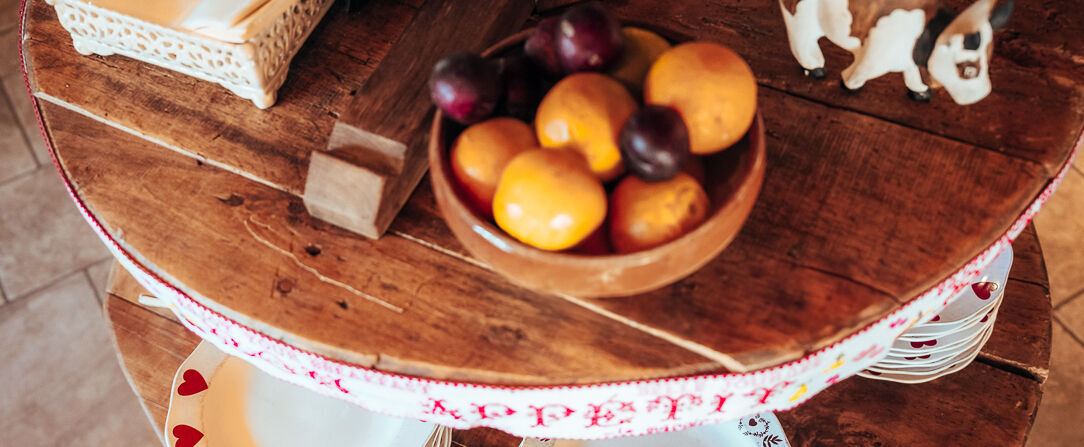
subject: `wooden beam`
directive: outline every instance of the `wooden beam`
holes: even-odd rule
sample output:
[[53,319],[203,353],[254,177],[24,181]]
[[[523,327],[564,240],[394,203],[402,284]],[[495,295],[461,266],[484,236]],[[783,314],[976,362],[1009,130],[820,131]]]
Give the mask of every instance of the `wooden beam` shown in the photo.
[[429,0],[423,4],[412,21],[373,74],[363,85],[332,131],[327,148],[312,154],[303,198],[307,209],[315,217],[372,238],[382,235],[426,171],[426,125],[432,110],[426,85],[432,65],[441,58],[456,51],[480,51],[493,42],[519,29],[526,21],[535,5],[530,0]]

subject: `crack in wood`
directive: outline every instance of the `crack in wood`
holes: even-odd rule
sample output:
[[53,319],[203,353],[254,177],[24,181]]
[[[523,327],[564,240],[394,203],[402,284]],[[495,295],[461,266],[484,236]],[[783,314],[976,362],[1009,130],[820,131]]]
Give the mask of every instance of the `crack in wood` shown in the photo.
[[403,313],[405,309],[380,299],[376,297],[361,291],[347,284],[324,275],[314,268],[300,261],[295,254],[282,248],[277,245],[258,235],[248,223],[251,222],[272,231],[274,230],[268,225],[256,221],[250,217],[241,222],[252,237],[262,244],[288,257],[299,267],[315,276],[318,280],[338,287],[350,292],[371,302],[398,313]]

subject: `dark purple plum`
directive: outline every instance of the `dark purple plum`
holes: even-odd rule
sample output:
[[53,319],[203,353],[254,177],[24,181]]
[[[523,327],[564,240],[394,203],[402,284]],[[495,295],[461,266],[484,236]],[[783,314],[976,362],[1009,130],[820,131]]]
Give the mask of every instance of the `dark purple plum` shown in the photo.
[[623,50],[623,34],[619,23],[609,11],[598,5],[590,4],[572,8],[561,15],[556,32],[556,52],[564,72],[568,74],[584,71],[603,71],[619,59]]
[[535,29],[527,38],[524,45],[524,52],[532,61],[536,65],[544,71],[547,76],[554,79],[560,77],[563,73],[556,51],[556,33],[559,17],[551,17],[541,21]]
[[501,58],[498,62],[499,69],[505,90],[501,110],[509,115],[527,122],[533,121],[534,115],[542,96],[542,81],[537,69],[524,55]]
[[654,105],[647,105],[636,112],[625,122],[619,137],[619,146],[623,160],[629,171],[648,182],[664,181],[673,178],[683,167],[690,156],[690,144],[688,131],[682,118],[678,112],[670,107]]
[[472,124],[483,120],[491,116],[495,110],[503,92],[503,85],[496,64],[473,54],[461,53],[443,58],[435,64],[428,83],[432,101],[452,119],[464,124]]

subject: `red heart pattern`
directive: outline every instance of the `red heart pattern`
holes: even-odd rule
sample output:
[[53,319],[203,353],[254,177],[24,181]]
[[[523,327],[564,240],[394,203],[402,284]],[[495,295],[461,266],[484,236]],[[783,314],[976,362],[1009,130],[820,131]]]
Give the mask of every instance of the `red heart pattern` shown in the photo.
[[998,290],[998,284],[991,282],[979,282],[971,285],[972,288],[976,295],[982,300],[986,300],[990,298],[992,292]]
[[207,389],[208,387],[206,382],[202,375],[197,371],[193,369],[188,369],[182,374],[183,382],[178,386],[177,391],[180,396],[187,396],[199,393]]
[[178,425],[173,428],[172,433],[177,439],[173,447],[193,447],[203,438],[204,434],[198,430],[190,426],[181,424],[183,425]]
[[924,346],[934,346],[938,343],[936,339],[933,340],[924,341],[916,342],[910,342],[912,348],[920,348]]
[[940,320],[940,316],[938,315],[934,315],[936,316],[932,318],[931,321],[935,322]]
[[930,358],[931,355],[923,355],[925,356],[913,357],[903,357],[907,360],[923,359],[927,359]]

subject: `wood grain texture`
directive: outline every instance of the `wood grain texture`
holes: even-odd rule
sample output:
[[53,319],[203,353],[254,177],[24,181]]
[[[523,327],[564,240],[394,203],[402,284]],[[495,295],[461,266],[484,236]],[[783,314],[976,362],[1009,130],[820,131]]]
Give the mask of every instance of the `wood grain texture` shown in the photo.
[[365,1],[357,13],[328,15],[316,29],[294,59],[275,106],[262,112],[222,87],[121,56],[80,56],[73,48],[68,33],[60,26],[52,7],[41,1],[29,1],[29,39],[25,44],[28,65],[32,67],[35,90],[73,105],[91,114],[161,142],[192,157],[231,168],[282,190],[301,195],[311,152],[327,145],[328,137],[339,114],[349,104],[358,87],[371,74],[415,12],[410,6],[390,0]]
[[316,217],[372,238],[381,236],[426,171],[426,129],[432,109],[426,84],[432,67],[439,59],[451,53],[462,51],[479,52],[499,39],[520,29],[534,8],[530,0],[431,0],[423,4],[374,72],[360,87],[334,126],[326,148],[312,153],[303,197],[308,211]]
[[1048,281],[1042,251],[1033,225],[1029,225],[1017,240],[1013,243],[1014,261],[993,333],[980,354],[980,361],[1002,368],[1028,375],[1041,383],[1048,378],[1051,347],[1051,318],[1052,312]]
[[1041,394],[1040,383],[978,362],[958,372],[923,384],[909,385],[854,377],[825,390],[798,408],[777,414],[792,446],[938,446],[947,445],[970,446],[1024,446]]
[[[854,445],[858,446],[937,445],[956,444],[959,439],[975,442],[971,445],[1018,446],[1023,444],[1042,392],[1039,384],[1033,380],[980,363],[927,384],[906,385],[855,378],[847,380],[820,394],[802,406],[778,415],[793,445]],[[179,324],[111,294],[106,301],[107,315],[113,327],[122,364],[130,377],[132,386],[143,400],[157,428],[164,427],[170,382],[183,359],[198,343],[198,338],[185,330]],[[455,431],[454,441],[463,447],[513,447],[519,444],[517,438],[489,429]],[[162,339],[154,334],[172,334]]]
[[[384,242],[371,242],[311,219],[298,199],[311,152],[327,145],[327,135],[356,87],[369,76],[414,14],[414,7],[400,2],[370,0],[359,13],[329,15],[297,57],[275,108],[259,112],[219,87],[121,57],[78,57],[50,7],[32,1],[27,58],[39,97],[71,107],[171,147],[149,143],[52,105],[48,122],[69,175],[106,225],[182,287],[208,304],[258,328],[329,356],[394,371],[485,381],[563,382],[652,377],[713,369],[719,366],[562,300],[521,291],[467,257],[442,221],[427,184],[415,192]],[[1081,10],[1056,1],[1039,12],[1021,7],[1010,26],[1005,51],[994,63],[995,92],[988,100],[968,108],[934,102],[927,109],[885,93],[884,84],[872,83],[861,100],[802,78],[785,46],[783,25],[775,7],[734,2],[614,2],[621,16],[667,28],[668,32],[723,41],[742,53],[761,77],[761,108],[768,128],[769,167],[761,199],[733,245],[705,269],[668,288],[629,299],[594,303],[613,313],[731,357],[751,368],[781,363],[846,336],[949,274],[1000,236],[1045,183],[1080,131],[1080,42],[1040,34],[1038,20],[1046,15],[1051,33],[1079,31]],[[506,359],[411,351],[411,344],[447,339],[480,344],[478,351],[510,350],[519,357]],[[549,349],[571,362],[566,368],[530,363],[529,349]],[[365,299],[367,293],[423,318],[384,317],[388,310]],[[1025,46],[1043,57],[1023,62]],[[552,325],[570,330],[551,337]],[[606,351],[592,358],[580,349]],[[462,328],[463,318],[480,326]],[[325,279],[349,285],[356,293]]]
[[[92,150],[61,150],[62,165],[75,176],[90,180],[79,191],[90,202],[112,205],[94,210],[125,246],[131,247],[164,276],[182,285],[187,293],[226,316],[300,348],[360,365],[403,374],[491,383],[577,383],[693,373],[717,369],[719,365],[650,335],[566,301],[517,289],[493,273],[396,236],[368,240],[312,219],[295,197],[168,151],[54,105],[46,105],[44,111],[57,148],[96,148]],[[183,228],[170,228],[183,221]]]
[[[107,318],[111,325],[120,361],[132,387],[141,400],[150,420],[159,436],[163,436],[169,403],[172,380],[178,368],[200,342],[199,337],[188,331],[178,322],[170,320],[132,302],[132,297],[109,294],[103,304]],[[517,447],[521,439],[493,429],[480,428],[453,432],[453,442],[462,447]]]
[[[1078,37],[1084,32],[1084,10],[1069,1],[1048,1],[1038,5],[1019,1],[1007,27],[995,35],[995,55],[991,63],[993,94],[973,106],[956,106],[944,91],[938,91],[933,102],[921,105],[909,100],[898,76],[891,75],[872,80],[856,95],[845,94],[839,86],[840,73],[850,62],[852,56],[832,45],[823,45],[827,62],[828,78],[818,81],[807,79],[789,51],[785,28],[777,2],[665,2],[609,1],[621,18],[698,39],[712,40],[732,47],[747,60],[762,86],[830,105],[834,108],[852,110],[927,132],[1039,163],[1046,175],[1052,176],[1068,157],[1068,151],[1084,127],[1084,46]],[[943,3],[959,11],[972,2],[967,0],[951,0]]]

